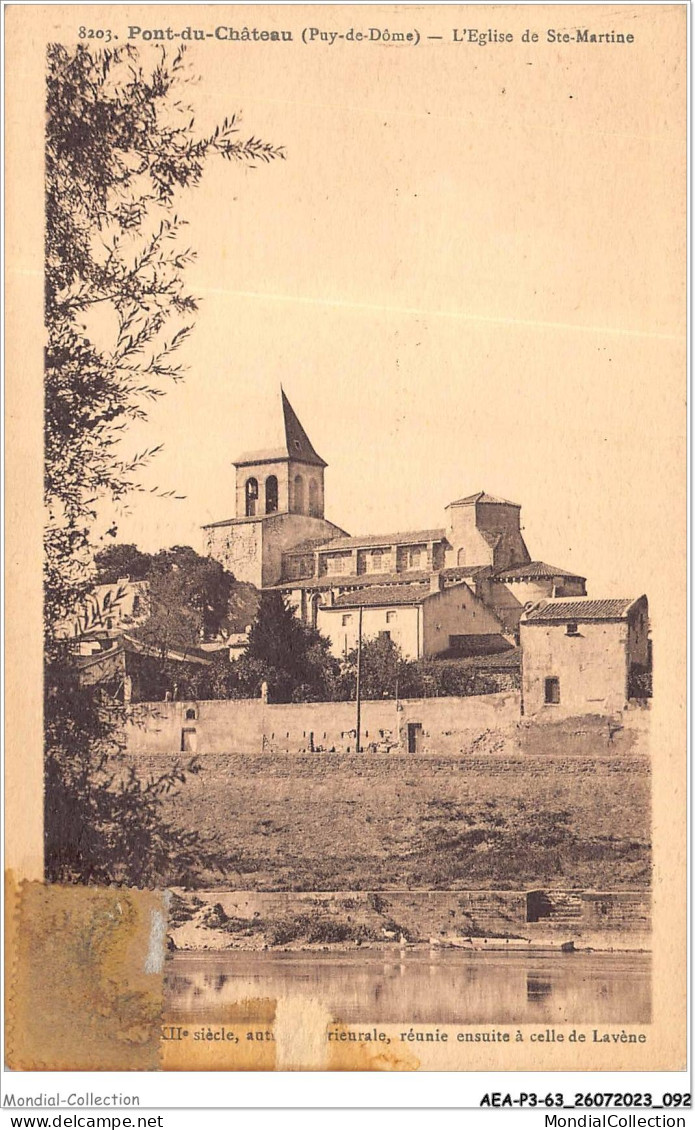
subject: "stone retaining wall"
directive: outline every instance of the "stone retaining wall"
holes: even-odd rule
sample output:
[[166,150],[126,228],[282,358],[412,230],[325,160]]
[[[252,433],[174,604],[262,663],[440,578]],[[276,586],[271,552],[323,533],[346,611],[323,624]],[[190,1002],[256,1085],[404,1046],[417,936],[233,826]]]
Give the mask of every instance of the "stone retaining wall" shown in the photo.
[[[402,935],[412,941],[473,936],[514,936],[532,939],[549,934],[576,937],[597,932],[648,933],[651,927],[650,894],[644,889],[614,892],[551,890],[544,891],[391,891],[289,892],[210,891],[197,893],[203,901],[218,904],[229,918],[238,923],[276,923],[293,919],[310,918],[313,923],[322,920],[366,927],[376,936]],[[535,895],[545,896],[547,915],[535,921],[529,921],[529,908]]]

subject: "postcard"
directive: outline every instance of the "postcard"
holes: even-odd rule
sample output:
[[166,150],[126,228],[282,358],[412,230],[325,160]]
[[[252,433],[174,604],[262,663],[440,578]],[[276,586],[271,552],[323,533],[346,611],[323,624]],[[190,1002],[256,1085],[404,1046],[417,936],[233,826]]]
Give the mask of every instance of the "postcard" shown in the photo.
[[686,5],[47,5],[6,8],[7,631],[6,1064],[14,1071],[681,1071],[686,1057]]

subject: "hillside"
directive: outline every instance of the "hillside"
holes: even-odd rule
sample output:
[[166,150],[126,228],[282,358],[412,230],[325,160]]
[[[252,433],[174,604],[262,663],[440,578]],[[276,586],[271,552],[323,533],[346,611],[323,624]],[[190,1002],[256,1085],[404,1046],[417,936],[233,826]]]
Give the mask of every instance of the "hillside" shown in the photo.
[[[230,859],[229,875],[200,875],[200,886],[257,890],[372,890],[402,888],[457,889],[524,889],[547,886],[607,890],[650,885],[650,770],[648,758],[636,751],[591,754],[505,754],[459,757],[336,754],[276,755],[204,755],[202,774],[166,802],[177,823],[218,837]],[[136,756],[141,772],[156,772],[172,761],[171,755]]]

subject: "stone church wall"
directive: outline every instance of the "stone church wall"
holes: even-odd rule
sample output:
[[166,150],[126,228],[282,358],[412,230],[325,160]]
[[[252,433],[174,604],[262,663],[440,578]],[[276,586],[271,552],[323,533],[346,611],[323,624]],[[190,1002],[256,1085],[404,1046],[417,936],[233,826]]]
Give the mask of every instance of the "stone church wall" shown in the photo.
[[219,562],[240,581],[253,584],[260,589],[262,582],[262,522],[259,518],[239,523],[209,527],[204,530],[204,552]]

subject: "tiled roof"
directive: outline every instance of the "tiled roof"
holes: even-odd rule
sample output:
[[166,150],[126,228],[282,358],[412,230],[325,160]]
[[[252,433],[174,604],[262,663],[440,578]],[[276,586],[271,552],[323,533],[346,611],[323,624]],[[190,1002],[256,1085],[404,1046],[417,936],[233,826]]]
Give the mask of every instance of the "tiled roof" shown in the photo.
[[328,606],[326,610],[365,606],[396,605],[410,605],[419,604],[430,595],[429,584],[420,584],[409,585],[375,586],[343,594],[337,598],[333,605]]
[[[432,571],[418,570],[410,570],[394,573],[348,574],[335,574],[293,579],[283,579],[278,584],[269,587],[283,590],[347,588],[357,587],[361,588],[391,585],[408,585],[429,580]],[[467,581],[489,575],[491,571],[490,566],[466,567],[462,566],[443,569],[441,574],[445,582]]]
[[401,586],[428,580],[431,574],[426,571],[414,571],[405,573],[342,574],[323,575],[318,578],[314,576],[306,578],[294,579],[285,579],[271,587],[284,590],[293,589],[320,589],[325,590],[341,588],[385,586],[392,584]]
[[305,590],[303,589],[322,591],[337,587],[341,587],[346,583],[356,583],[363,578],[352,577],[342,578],[339,586],[336,578],[323,576],[319,578],[312,576],[293,579],[284,579],[272,586],[267,586],[268,589],[285,591],[294,590]]
[[169,660],[208,666],[210,662],[198,648],[187,649],[175,647],[163,649],[159,646],[149,645],[124,633],[116,637],[117,641],[113,648],[97,652],[89,656],[74,656],[75,663],[81,669],[90,667],[125,651],[131,653],[159,659],[163,657]]
[[501,633],[487,633],[455,635],[454,638],[456,642],[451,645],[445,655],[467,657],[497,656],[510,650],[512,646],[506,638]]
[[482,565],[478,566],[455,566],[446,568],[441,572],[445,580],[468,579],[480,579],[491,576],[493,570],[491,566],[487,565]]
[[477,669],[505,669],[514,670],[519,668],[521,663],[521,647],[513,647],[506,651],[496,654],[481,655],[468,657],[462,661],[467,666]]
[[250,517],[237,517],[206,524],[201,527],[203,529],[208,529],[220,527],[230,526],[252,522],[261,522],[267,519],[278,517],[277,513],[273,513],[269,515],[257,515]]
[[326,545],[325,537],[319,538],[307,539],[290,548],[292,549],[283,550],[283,556],[302,555],[313,552],[320,547]]
[[234,462],[234,466],[241,466],[264,462],[287,462],[289,458],[286,448],[282,447],[266,448],[249,450],[243,452],[238,455]]
[[483,491],[481,491],[448,504],[450,506],[478,503],[493,504],[498,504],[512,506],[520,509],[520,505],[505,499],[499,498],[491,495]]
[[635,602],[635,598],[615,598],[595,599],[583,597],[565,599],[561,598],[543,601],[522,616],[523,622],[579,622],[599,620],[612,621],[624,619],[629,609]]
[[324,542],[319,548],[323,551],[337,551],[355,548],[387,547],[397,544],[417,545],[433,541],[437,542],[445,539],[447,531],[443,528],[390,533],[378,535],[366,535],[337,538],[328,542]]
[[578,580],[586,580],[586,578],[561,568],[554,567],[538,560],[524,564],[513,565],[496,570],[494,575],[496,579],[503,580],[517,578],[527,579],[560,577]]

